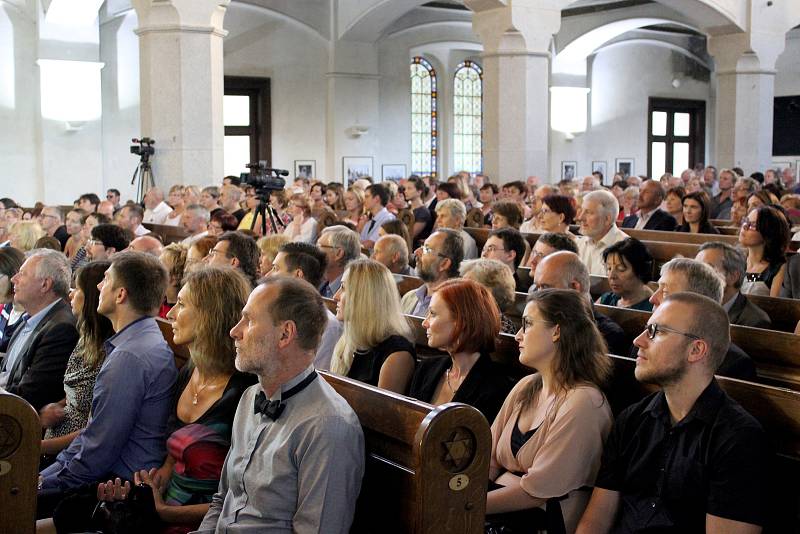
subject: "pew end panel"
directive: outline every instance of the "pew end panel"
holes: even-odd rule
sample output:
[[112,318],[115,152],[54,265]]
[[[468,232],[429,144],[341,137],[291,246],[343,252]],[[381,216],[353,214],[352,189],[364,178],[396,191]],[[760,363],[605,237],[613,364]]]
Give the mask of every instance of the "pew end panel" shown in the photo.
[[355,381],[325,372],[319,373],[344,397],[358,415],[365,437],[366,467],[352,532],[432,533],[483,533],[491,440],[489,426],[482,414],[472,407],[458,403],[450,403],[437,407]]
[[38,414],[29,403],[17,396],[6,392],[0,387],[0,532],[19,534],[35,533],[35,529],[40,446],[42,430]]

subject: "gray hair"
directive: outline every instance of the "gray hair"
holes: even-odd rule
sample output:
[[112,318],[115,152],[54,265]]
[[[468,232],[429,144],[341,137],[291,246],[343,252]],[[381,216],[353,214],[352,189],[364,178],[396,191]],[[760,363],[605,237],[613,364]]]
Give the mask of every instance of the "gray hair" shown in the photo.
[[58,206],[47,206],[42,209],[43,215],[46,209],[48,213],[50,213],[57,218],[62,224],[64,221],[64,214]]
[[583,293],[588,296],[590,292],[590,274],[585,264],[580,259],[578,255],[570,252],[570,261],[565,264],[561,273],[562,279],[562,286],[568,288],[570,283],[574,280],[580,284]]
[[462,262],[459,270],[461,277],[470,278],[489,289],[501,311],[509,310],[514,303],[515,291],[515,282],[510,268],[498,260],[479,258],[481,259],[466,260]]
[[706,242],[699,248],[698,253],[707,250],[720,250],[723,254],[722,267],[723,271],[722,275],[726,277],[736,273],[737,277],[734,287],[738,289],[742,286],[746,273],[747,265],[746,256],[742,250],[729,244],[721,242]]
[[760,184],[755,179],[747,177],[738,177],[735,184],[742,184],[746,186],[749,194],[755,193],[760,190]]
[[344,257],[342,258],[343,266],[360,257],[361,247],[360,238],[357,233],[342,225],[334,225],[323,229],[321,235],[330,234],[330,240],[331,246],[344,250]]
[[409,254],[408,245],[405,239],[401,236],[394,234],[388,234],[379,238],[378,242],[384,241],[388,247],[388,249],[392,256],[395,254],[400,254],[399,260],[402,265],[408,265],[409,261]]
[[52,283],[52,292],[62,299],[68,296],[70,289],[71,275],[72,275],[69,261],[64,254],[58,251],[47,249],[36,249],[28,255],[28,259],[39,258],[34,271],[36,278],[40,280],[47,278],[51,279]]
[[207,224],[210,220],[210,212],[204,207],[198,204],[193,204],[186,207],[186,211],[191,213],[193,215],[202,218]]
[[604,190],[598,190],[587,193],[583,198],[583,202],[591,201],[596,202],[605,216],[611,218],[612,224],[614,224],[619,213],[619,205],[618,201],[611,192]]
[[437,204],[435,212],[438,212],[447,210],[450,214],[452,216],[460,219],[462,223],[466,220],[466,208],[463,202],[457,199],[449,198]]
[[678,272],[683,274],[687,281],[687,287],[683,290],[690,292],[699,294],[707,297],[718,303],[722,302],[724,291],[725,283],[721,275],[716,272],[712,267],[702,262],[693,259],[685,258],[674,258],[663,265],[660,272],[663,277],[668,272]]

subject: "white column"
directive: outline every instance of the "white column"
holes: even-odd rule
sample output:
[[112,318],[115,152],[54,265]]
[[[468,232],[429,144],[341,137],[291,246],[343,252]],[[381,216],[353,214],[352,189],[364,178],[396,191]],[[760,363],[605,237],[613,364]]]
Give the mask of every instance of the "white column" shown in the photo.
[[206,185],[221,182],[223,175],[223,147],[224,137],[223,106],[224,84],[223,59],[223,38],[227,33],[222,26],[226,7],[231,0],[131,0],[139,18],[140,63],[141,135],[156,139],[156,153],[153,159],[153,169],[158,187],[166,188],[179,183]]
[[480,37],[484,47],[483,59],[484,77],[484,170],[497,184],[515,180],[523,180],[530,175],[542,176],[547,181],[550,176],[549,161],[550,130],[549,111],[550,48],[552,37],[560,28],[561,9],[556,6],[541,8],[531,1],[518,1],[507,5],[483,0],[467,0],[466,4],[474,10],[473,29]]

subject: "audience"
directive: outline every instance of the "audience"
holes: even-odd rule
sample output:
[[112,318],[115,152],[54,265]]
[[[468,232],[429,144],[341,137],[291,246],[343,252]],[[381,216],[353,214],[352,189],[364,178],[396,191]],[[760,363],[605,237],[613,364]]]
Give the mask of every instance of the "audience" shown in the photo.
[[67,258],[73,258],[84,243],[82,235],[82,218],[86,213],[79,209],[73,209],[68,212],[65,219],[65,227],[68,237],[63,249]]
[[638,213],[625,217],[622,223],[622,228],[630,228],[650,230],[673,231],[676,226],[676,221],[670,214],[660,208],[661,205],[665,198],[666,194],[662,185],[658,182],[654,180],[647,180],[640,186],[638,201]]
[[149,234],[133,239],[126,250],[130,251],[139,252],[150,254],[156,257],[160,257],[163,249],[163,246],[159,238],[155,237],[158,234]]
[[87,193],[81,195],[78,200],[78,207],[88,213],[93,213],[97,211],[97,207],[100,202],[100,198],[96,194],[92,193]]
[[683,186],[677,186],[669,189],[667,191],[663,205],[664,205],[664,211],[666,212],[674,218],[676,222],[675,230],[683,224],[683,199],[687,193]]
[[260,254],[258,273],[259,277],[265,276],[272,270],[273,262],[277,254],[280,247],[284,244],[290,242],[289,238],[281,234],[273,234],[259,238],[257,244]]
[[[205,258],[213,248],[217,242],[217,238],[209,235],[198,240],[193,244],[188,246],[185,265],[185,271],[190,272],[202,266]],[[182,241],[180,245],[186,248],[186,246]]]
[[361,244],[358,234],[344,226],[336,225],[323,229],[316,245],[323,250],[327,257],[327,263],[321,284],[319,287],[321,295],[326,298],[333,298],[341,285],[343,275],[348,265],[353,261],[359,258],[361,251]]
[[[210,220],[210,212],[203,206],[196,204],[189,204],[185,209],[181,218],[180,224],[188,235],[182,242],[183,245],[190,247],[199,240],[208,235],[207,227]],[[187,187],[186,191],[190,190]]]
[[518,230],[523,221],[523,212],[519,203],[514,201],[506,200],[502,200],[494,203],[492,210],[492,217],[491,226],[493,230],[497,230],[505,228],[513,228]]
[[8,231],[9,245],[24,252],[28,252],[34,249],[37,241],[46,234],[38,222],[33,220],[20,220],[11,224]]
[[459,233],[462,239],[463,255],[463,259],[474,259],[479,256],[477,246],[475,241],[464,229],[464,225],[466,218],[466,209],[464,205],[460,200],[454,199],[446,199],[438,202],[436,208],[436,229],[444,228],[451,229]]
[[403,313],[423,317],[427,314],[433,292],[446,280],[458,277],[460,265],[463,259],[463,240],[461,234],[452,229],[440,228],[428,237],[421,247],[415,250],[416,266],[416,273],[424,283],[418,288],[407,292],[401,299],[401,305]]
[[220,190],[220,204],[222,209],[227,213],[231,215],[235,218],[237,228],[243,219],[246,213],[245,209],[242,209],[240,203],[243,196],[242,191],[239,187],[232,185],[223,185]]
[[0,387],[27,400],[36,411],[40,410],[44,405],[61,400],[64,396],[63,388],[64,374],[69,357],[78,340],[75,319],[66,301],[70,287],[71,273],[67,259],[62,253],[50,250],[38,250],[29,255],[12,279],[15,303],[26,311],[9,341],[6,354],[0,367]]
[[67,362],[63,380],[64,398],[43,407],[40,411],[41,426],[46,429],[41,444],[41,452],[48,460],[40,462],[43,469],[54,460],[54,456],[69,445],[86,425],[89,418],[94,384],[106,355],[105,342],[113,333],[111,322],[97,311],[99,300],[98,286],[111,263],[107,261],[90,262],[78,270],[75,277],[75,286],[70,295],[72,312],[77,321],[78,341]]
[[648,301],[653,291],[646,285],[650,282],[653,269],[653,259],[642,242],[633,238],[628,238],[607,248],[603,253],[607,268],[606,273],[611,291],[601,295],[597,302],[604,305],[616,306],[646,311],[652,311],[652,304]]
[[573,235],[568,233],[551,233],[547,232],[539,236],[531,251],[527,265],[531,271],[531,277],[533,276],[537,267],[539,262],[545,257],[552,253],[560,250],[564,250],[578,254],[578,248]]
[[411,254],[412,248],[412,241],[407,227],[405,223],[398,219],[394,219],[383,223],[379,230],[379,239],[384,236],[389,235],[396,235],[401,237],[406,243],[407,249],[407,253]]
[[569,226],[574,223],[576,212],[573,198],[557,194],[551,194],[541,198],[541,207],[538,211],[536,222],[538,229],[545,232],[558,233],[569,233]]
[[492,449],[485,521],[499,532],[505,527],[513,532],[545,530],[549,532],[573,532],[589,498],[585,488],[593,485],[599,468],[604,442],[612,426],[611,408],[600,389],[610,376],[612,368],[605,344],[593,320],[589,302],[576,292],[549,288],[531,295],[524,311],[522,327],[516,336],[520,349],[519,363],[538,372],[522,378],[509,394],[492,426]]
[[361,189],[351,186],[343,196],[346,210],[345,220],[350,222],[356,226],[359,234],[365,225],[366,220],[365,216],[364,193]]
[[204,258],[204,262],[212,266],[229,266],[239,270],[244,274],[253,286],[256,284],[260,255],[255,239],[238,231],[228,231],[221,235],[213,247]]
[[360,236],[361,245],[370,251],[379,237],[379,230],[382,224],[388,221],[395,219],[394,215],[390,213],[386,207],[390,199],[389,192],[387,188],[381,184],[372,184],[367,187],[364,196],[364,208],[368,213],[370,218],[361,231]]
[[605,275],[605,263],[603,259],[603,251],[608,247],[628,237],[625,233],[618,229],[615,222],[619,209],[619,205],[616,199],[610,192],[603,190],[589,192],[585,195],[577,218],[580,228],[581,235],[576,238],[579,257],[592,275]]
[[[378,262],[365,259],[351,262],[344,274],[341,285],[334,296],[336,303],[336,317],[344,324],[342,335],[334,349],[331,370],[335,373],[395,392],[405,394],[411,379],[415,363],[415,351],[411,329],[402,313],[396,285],[388,269]],[[377,308],[381,313],[374,313]]]
[[223,467],[219,487],[197,532],[203,534],[232,530],[263,532],[281,525],[284,530],[333,533],[347,533],[352,521],[365,463],[364,440],[358,419],[351,408],[324,379],[319,378],[311,365],[324,322],[324,306],[316,289],[304,282],[285,277],[269,278],[252,292],[242,312],[242,320],[230,331],[237,345],[236,366],[238,370],[257,374],[260,383],[245,391],[235,414],[230,450]]
[[[559,251],[545,257],[537,266],[534,277],[535,281],[530,290],[530,294],[549,288],[564,289],[571,289],[582,295],[591,304],[589,272],[586,267],[575,253],[564,251]],[[594,319],[600,332],[603,336],[610,352],[617,355],[628,355],[630,348],[630,341],[620,326],[611,319],[597,312],[595,308],[591,306]]]
[[56,238],[60,244],[59,250],[63,250],[70,236],[64,223],[64,217],[59,207],[44,206],[37,219],[41,227],[47,236]]
[[211,217],[207,227],[209,236],[210,235],[217,237],[221,236],[223,233],[237,230],[239,226],[239,222],[234,215],[224,210],[217,210]]
[[311,215],[311,206],[308,197],[303,194],[295,194],[291,196],[289,200],[289,207],[288,211],[292,218],[291,222],[287,224],[283,233],[295,242],[315,243],[317,231],[317,221]]
[[508,267],[513,276],[515,284],[515,290],[525,292],[528,288],[522,286],[517,274],[517,269],[525,257],[527,242],[520,232],[513,228],[502,228],[500,229],[491,231],[482,251],[481,257],[485,259],[491,259],[499,261]]
[[144,210],[138,204],[127,204],[118,211],[115,218],[116,220],[116,224],[124,230],[130,231],[133,235],[137,237],[148,234],[149,230],[142,225]]
[[490,354],[495,348],[495,339],[500,328],[500,314],[494,298],[483,286],[471,280],[454,279],[444,283],[434,295],[427,315],[422,325],[426,332],[429,347],[447,352],[447,356],[424,358],[415,371],[408,396],[439,406],[448,402],[461,402],[476,407],[489,421],[493,421],[512,385],[505,368],[491,360]]
[[410,275],[412,274],[409,264],[409,256],[407,242],[399,235],[388,234],[379,238],[374,247],[371,258],[387,267],[393,274],[404,275]]
[[789,226],[784,215],[776,207],[764,206],[751,211],[743,222],[739,234],[739,243],[747,249],[747,270],[741,292],[747,294],[762,295],[776,297],[780,295],[786,268],[786,258],[785,251],[789,243]]
[[162,223],[162,224],[170,226],[180,226],[182,215],[187,205],[184,199],[184,194],[185,188],[181,185],[177,184],[170,187],[167,199],[168,204],[171,209],[167,214]]
[[635,376],[638,381],[658,386],[660,390],[626,409],[618,416],[607,442],[592,498],[578,528],[577,533],[666,531],[681,532],[759,532],[766,519],[769,492],[768,479],[770,453],[764,433],[759,424],[721,389],[714,377],[730,343],[728,317],[720,305],[706,297],[689,293],[676,293],[666,297],[649,319],[647,328],[634,342],[638,349]]
[[726,243],[718,242],[706,242],[701,246],[695,259],[712,267],[726,281],[721,302],[728,315],[731,324],[767,329],[771,328],[771,320],[767,314],[741,293],[741,288],[744,281],[747,267],[746,258],[742,251]]
[[91,237],[87,242],[87,252],[86,256],[89,261],[104,260],[110,259],[113,255],[126,249],[129,245],[128,234],[118,225],[110,224],[99,224],[91,229]]
[[[0,353],[6,353],[9,341],[15,330],[21,323],[24,311],[19,303],[14,304],[14,289],[12,280],[25,260],[25,255],[19,250],[9,246],[0,248]],[[0,369],[4,368],[0,364]]]
[[515,280],[507,266],[496,260],[483,258],[463,261],[460,267],[460,275],[465,279],[475,281],[490,291],[500,312],[500,332],[510,334],[515,333],[519,326],[505,315],[512,311],[515,303]]
[[[143,223],[163,225],[174,209],[164,201],[164,195],[162,190],[157,187],[151,187],[144,196],[144,204],[145,208],[142,219]],[[172,190],[170,190],[170,200],[173,200]]]
[[[135,252],[123,252],[114,257],[99,286],[98,312],[110,320],[115,334],[105,342],[106,358],[96,379],[88,425],[57,458],[55,462],[41,472],[37,517],[44,518],[56,515],[56,526],[62,512],[66,520],[78,513],[68,502],[96,494],[96,483],[116,477],[125,480],[133,480],[133,470],[158,467],[165,456],[164,436],[176,375],[174,356],[153,318],[162,302],[167,282],[167,273],[155,257]],[[57,508],[64,497],[74,497],[65,501],[62,511]]]
[[344,203],[344,186],[338,182],[331,182],[326,185],[325,193],[323,198],[326,205],[336,212],[347,210]]
[[737,176],[733,170],[727,169],[723,169],[719,171],[719,178],[717,183],[718,193],[712,199],[710,210],[710,219],[731,220],[731,210],[733,206],[733,196],[732,198],[734,184]]
[[218,202],[220,195],[220,188],[216,186],[209,186],[203,188],[200,193],[199,200],[199,204],[209,212],[209,218],[216,210],[220,210],[222,209]]
[[[661,267],[661,273],[658,283],[658,290],[650,297],[654,312],[667,296],[680,292],[698,293],[721,305],[724,293],[725,281],[713,268],[705,263],[691,259],[679,258],[674,258]],[[754,381],[757,377],[755,366],[751,358],[740,348],[736,344],[731,343],[724,358],[717,369],[717,374],[743,380]]]
[[428,188],[423,180],[416,176],[412,176],[405,182],[403,194],[414,214],[414,225],[412,231],[412,247],[415,248],[421,245],[430,234],[433,228],[434,223],[434,219],[428,207],[423,203],[428,193]]
[[788,260],[780,296],[786,298],[800,299],[800,259],[800,255],[796,254]]
[[[264,275],[269,276],[291,276],[305,280],[315,287],[319,286],[327,264],[326,254],[317,246],[305,243],[294,243],[290,242],[281,246],[274,260],[272,270]],[[317,349],[314,361],[315,369],[329,370],[334,347],[342,335],[343,325],[329,309],[325,308],[327,322]]]
[[707,194],[703,191],[689,193],[683,197],[683,224],[677,227],[674,231],[707,234],[719,234],[719,231],[710,223],[709,206],[710,201]]
[[187,262],[187,249],[182,245],[178,243],[172,243],[164,248],[159,258],[168,275],[168,279],[165,292],[165,298],[160,308],[158,316],[164,318],[177,301],[177,296],[182,286]]

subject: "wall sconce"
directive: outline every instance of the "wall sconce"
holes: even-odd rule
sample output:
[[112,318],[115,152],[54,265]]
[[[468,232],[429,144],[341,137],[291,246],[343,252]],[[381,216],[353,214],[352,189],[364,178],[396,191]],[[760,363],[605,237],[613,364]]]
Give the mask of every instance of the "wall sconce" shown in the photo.
[[366,135],[369,131],[369,127],[362,125],[353,125],[345,130],[345,132],[349,137],[354,138],[359,138],[364,135]]
[[585,132],[587,125],[587,95],[591,89],[578,87],[551,87],[551,129],[567,134],[567,140],[574,139],[574,134]]

